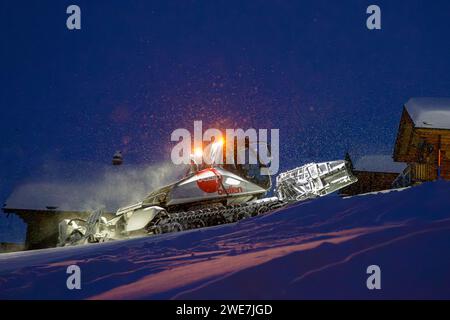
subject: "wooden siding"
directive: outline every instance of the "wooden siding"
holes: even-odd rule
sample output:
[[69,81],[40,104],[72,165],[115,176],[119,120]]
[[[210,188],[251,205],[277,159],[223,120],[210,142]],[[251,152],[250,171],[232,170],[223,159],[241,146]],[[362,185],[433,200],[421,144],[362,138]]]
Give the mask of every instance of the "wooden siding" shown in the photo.
[[418,182],[422,181],[435,180],[437,177],[437,171],[435,167],[431,165],[425,164],[410,164],[410,166],[412,182]]
[[410,142],[413,137],[414,131],[414,125],[412,120],[407,112],[405,108],[403,108],[402,116],[401,117],[398,131],[394,148],[393,159],[398,162],[409,162],[405,160],[409,153],[409,148],[411,144]]
[[440,151],[441,177],[450,181],[450,130],[429,128],[416,128],[411,118],[404,107],[403,110],[393,154],[394,161],[404,162],[415,166],[411,172],[411,176],[413,180],[424,181],[431,181],[437,178],[439,158],[439,149]]
[[369,171],[356,171],[356,170],[352,173],[358,178],[357,182],[347,187],[340,190],[339,194],[343,196],[348,196],[371,192],[384,190],[391,189],[393,181],[395,180],[399,173],[367,172]]

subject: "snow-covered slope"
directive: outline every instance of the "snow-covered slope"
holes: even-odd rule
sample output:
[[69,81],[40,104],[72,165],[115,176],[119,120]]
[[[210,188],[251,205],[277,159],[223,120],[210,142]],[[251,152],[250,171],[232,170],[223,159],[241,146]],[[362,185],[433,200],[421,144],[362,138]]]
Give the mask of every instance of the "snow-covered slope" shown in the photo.
[[[450,182],[434,182],[401,191],[366,195],[344,199],[331,196],[235,224],[173,234],[77,247],[51,249],[0,255],[0,298],[46,298],[65,299],[80,298],[103,299],[278,299],[340,298],[373,299],[404,298],[450,298]],[[66,267],[75,263],[81,268],[82,289],[70,291],[66,287]],[[381,290],[368,290],[366,268],[374,264],[381,267]]]

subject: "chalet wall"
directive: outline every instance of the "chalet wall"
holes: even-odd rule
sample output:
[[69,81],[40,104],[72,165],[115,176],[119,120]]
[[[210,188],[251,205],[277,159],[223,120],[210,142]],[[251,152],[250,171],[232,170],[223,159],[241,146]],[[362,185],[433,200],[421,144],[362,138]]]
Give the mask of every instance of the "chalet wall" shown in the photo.
[[416,165],[417,170],[413,171],[413,174],[418,173],[411,178],[420,181],[430,181],[435,180],[437,176],[439,157],[439,150],[441,150],[441,156],[440,160],[441,168],[441,178],[450,180],[450,130],[427,128],[416,128],[410,116],[404,107],[402,114],[393,155],[394,161],[404,162],[410,165]]
[[405,156],[408,155],[409,151],[410,142],[413,137],[414,125],[412,120],[408,114],[404,107],[403,110],[400,122],[395,144],[393,157],[394,161],[401,162],[409,162],[405,160]]
[[353,174],[358,178],[357,182],[341,190],[339,193],[344,196],[348,196],[371,192],[384,190],[391,189],[393,182],[398,175],[398,173],[369,172],[367,171],[353,171]]

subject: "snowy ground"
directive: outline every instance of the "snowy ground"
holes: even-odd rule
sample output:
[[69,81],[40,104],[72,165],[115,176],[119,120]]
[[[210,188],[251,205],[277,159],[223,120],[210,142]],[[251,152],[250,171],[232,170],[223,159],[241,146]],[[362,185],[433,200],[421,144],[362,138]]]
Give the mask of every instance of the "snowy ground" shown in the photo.
[[[341,199],[335,196],[331,196],[235,224],[160,236],[76,247],[41,250],[0,255],[0,298],[53,299],[303,299],[329,298],[336,299],[377,299],[450,298],[450,182],[435,182],[404,190]],[[66,287],[66,266],[76,264],[82,269],[82,289],[70,291]],[[381,267],[381,290],[368,290],[366,286],[366,268],[373,263]]]

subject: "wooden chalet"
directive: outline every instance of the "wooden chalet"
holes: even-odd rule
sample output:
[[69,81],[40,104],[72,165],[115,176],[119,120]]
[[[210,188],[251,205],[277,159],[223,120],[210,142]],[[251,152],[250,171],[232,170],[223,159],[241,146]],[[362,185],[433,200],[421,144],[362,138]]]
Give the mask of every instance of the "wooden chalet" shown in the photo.
[[399,175],[405,169],[406,165],[402,163],[395,163],[390,155],[374,155],[364,156],[358,159],[354,164],[349,155],[347,153],[346,158],[354,175],[358,178],[357,182],[339,191],[340,196],[349,196],[384,190],[392,188],[393,183]]
[[399,178],[395,181],[395,186],[401,186],[412,185],[426,181],[432,181],[439,178],[450,180],[450,98],[411,98],[404,106],[399,126],[393,154],[393,159],[398,162],[403,162],[407,163],[407,167]]

